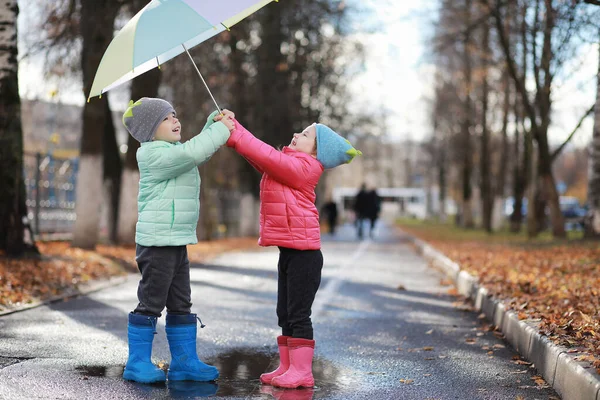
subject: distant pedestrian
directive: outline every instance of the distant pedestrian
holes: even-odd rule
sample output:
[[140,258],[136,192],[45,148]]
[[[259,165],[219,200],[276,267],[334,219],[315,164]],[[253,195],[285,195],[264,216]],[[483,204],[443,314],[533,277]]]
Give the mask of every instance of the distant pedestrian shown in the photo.
[[123,122],[130,134],[142,144],[136,154],[140,175],[138,202],[138,220],[136,226],[136,261],[142,276],[137,289],[138,305],[128,318],[128,336],[129,354],[123,375],[125,379],[144,383],[161,382],[166,380],[165,372],[151,362],[152,345],[158,319],[166,306],[166,332],[171,354],[171,359],[168,372],[169,381],[212,381],[220,375],[217,369],[200,361],[196,349],[197,315],[191,313],[191,293],[189,263],[186,245],[197,243],[196,230],[199,214],[199,204],[200,178],[197,166],[207,161],[227,141],[234,126],[232,113],[225,110],[227,117],[215,123],[216,112],[210,115],[201,133],[181,145],[181,125],[171,104],[162,99],[145,97],[135,102],[131,101],[123,117]]
[[311,308],[321,281],[321,271],[324,263],[321,249],[319,215],[315,203],[315,189],[324,169],[332,168],[351,161],[360,152],[353,148],[350,143],[328,127],[321,124],[312,124],[301,132],[293,135],[290,145],[279,151],[258,139],[235,120],[235,127],[227,144],[250,162],[262,175],[260,186],[260,233],[259,246],[279,246],[277,313],[279,325],[282,329],[282,335],[277,338],[280,358],[280,364],[275,370],[260,376],[261,383],[285,388],[314,387],[312,364],[315,344],[311,317]]
[[328,224],[329,233],[334,236],[336,227],[337,226],[338,212],[337,205],[334,201],[330,200],[323,207],[323,214],[324,214]]
[[379,217],[381,209],[381,199],[377,193],[376,189],[373,189],[367,192],[366,199],[365,218],[369,220],[370,224],[369,236],[373,239],[374,232],[374,228]]
[[367,219],[367,215],[369,206],[369,196],[366,188],[366,184],[363,183],[360,189],[355,198],[353,207],[355,214],[355,223],[357,230],[357,235],[359,239],[363,239],[363,227],[365,219]]

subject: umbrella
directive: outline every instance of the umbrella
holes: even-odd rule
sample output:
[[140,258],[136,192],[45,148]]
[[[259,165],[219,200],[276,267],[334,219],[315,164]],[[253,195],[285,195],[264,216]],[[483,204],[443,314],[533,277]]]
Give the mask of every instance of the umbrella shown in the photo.
[[188,51],[188,49],[199,44],[225,30],[261,8],[274,0],[152,0],[126,24],[112,40],[102,58],[95,76],[88,99],[101,95],[109,90],[138,76],[160,65],[184,52],[189,56],[218,110],[220,109],[210,90]]

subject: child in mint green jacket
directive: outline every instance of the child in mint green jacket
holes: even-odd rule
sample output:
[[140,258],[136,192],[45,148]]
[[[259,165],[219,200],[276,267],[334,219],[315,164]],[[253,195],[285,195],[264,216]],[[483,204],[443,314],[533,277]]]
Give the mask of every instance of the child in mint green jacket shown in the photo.
[[137,293],[139,302],[134,311],[129,314],[128,329],[129,356],[123,375],[125,379],[147,383],[166,381],[165,373],[151,362],[152,343],[157,321],[166,306],[166,329],[171,355],[168,377],[170,381],[190,380],[201,381],[215,380],[219,374],[216,368],[199,361],[196,351],[196,326],[197,315],[191,313],[191,294],[187,245],[197,243],[196,230],[199,214],[200,177],[197,167],[207,161],[227,141],[234,126],[232,113],[228,112],[221,120],[215,123],[216,111],[210,115],[202,132],[185,143],[181,144],[181,125],[171,104],[161,99],[144,97],[136,102],[131,101],[123,117],[123,122],[130,134],[142,144],[136,154],[140,175],[138,202],[138,221],[136,227],[136,261],[142,276]]

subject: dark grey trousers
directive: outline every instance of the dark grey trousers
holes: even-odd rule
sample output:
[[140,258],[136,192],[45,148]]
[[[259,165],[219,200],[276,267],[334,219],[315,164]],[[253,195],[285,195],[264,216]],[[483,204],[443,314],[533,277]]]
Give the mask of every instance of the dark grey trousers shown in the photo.
[[142,277],[139,283],[137,293],[139,303],[133,313],[159,317],[166,306],[168,313],[177,314],[190,314],[191,308],[190,270],[186,246],[147,247],[137,244],[136,249],[136,261]]
[[278,282],[277,309],[278,323],[282,330],[282,335],[296,338],[313,339],[313,330],[311,318],[311,308],[321,281],[321,275],[323,264],[323,256],[321,250],[298,250],[280,247],[280,253],[278,267]]

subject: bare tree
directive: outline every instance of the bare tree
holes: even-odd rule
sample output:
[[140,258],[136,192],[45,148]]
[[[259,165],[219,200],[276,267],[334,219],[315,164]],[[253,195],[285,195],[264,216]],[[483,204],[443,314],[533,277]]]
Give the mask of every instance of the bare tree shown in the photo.
[[[137,151],[140,146],[139,142],[130,135],[128,135],[127,150],[123,163],[123,167],[120,182],[118,213],[118,219],[116,237],[116,241],[121,244],[133,244],[135,241],[135,233],[137,218],[137,195],[139,188],[139,173],[136,156]],[[161,69],[155,68],[135,78],[131,84],[131,99],[135,101],[142,97],[157,97],[161,79]],[[135,15],[147,4],[147,0],[131,0],[127,10],[129,15]]]
[[[588,182],[588,201],[589,209],[585,232],[587,237],[600,237],[600,59],[597,76],[597,92],[596,96],[594,120],[593,137],[592,142],[590,146]],[[585,0],[586,3],[600,6],[600,2],[596,0]],[[600,38],[600,29],[598,36]]]
[[491,152],[489,146],[491,133],[488,120],[489,108],[489,95],[490,91],[489,74],[489,67],[491,62],[490,35],[490,31],[491,27],[486,23],[481,24],[482,33],[481,36],[480,65],[481,107],[481,124],[480,147],[480,183],[482,207],[482,226],[488,233],[492,232],[493,193],[492,180],[492,161]]
[[[85,248],[94,248],[98,240],[100,211],[101,207],[103,188],[103,158],[104,138],[106,130],[106,124],[112,124],[112,118],[107,105],[108,98],[104,96],[100,99],[94,99],[85,104],[82,117],[83,121],[78,178],[76,193],[76,213],[77,217],[74,229],[73,246]],[[113,36],[114,22],[118,11],[121,6],[121,2],[117,0],[109,0],[100,2],[93,0],[81,0],[81,7],[80,28],[82,41],[81,67],[83,78],[83,90],[85,97],[89,94],[93,80],[101,59]]]
[[38,253],[31,234],[26,241],[26,226],[24,222],[27,217],[25,189],[22,172],[23,168],[23,136],[21,124],[21,105],[18,87],[18,76],[17,17],[19,12],[17,0],[5,0],[0,5],[0,94],[0,159],[0,184],[2,188],[0,195],[0,251],[12,256],[19,256],[28,251]]
[[[538,196],[549,205],[553,233],[555,237],[565,237],[564,220],[559,205],[559,201],[551,166],[552,160],[548,137],[548,129],[550,125],[551,107],[552,103],[551,94],[552,84],[555,72],[553,70],[553,59],[557,58],[552,42],[557,20],[557,10],[550,0],[544,0],[543,7],[540,0],[535,0],[535,19],[532,31],[532,49],[531,54],[536,88],[533,103],[527,89],[524,76],[518,71],[508,37],[503,26],[502,1],[495,0],[493,13],[500,43],[506,59],[509,73],[515,82],[531,126],[531,131],[538,147],[537,173],[542,193],[532,196],[537,202]],[[530,204],[530,215],[534,215],[535,206]],[[540,40],[543,48],[538,52],[537,45]]]
[[588,182],[588,193],[589,215],[588,223],[586,225],[586,236],[591,237],[600,237],[600,61],[599,64],[597,78],[597,87],[596,104],[594,118],[593,138],[590,147],[590,156]]

